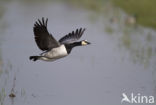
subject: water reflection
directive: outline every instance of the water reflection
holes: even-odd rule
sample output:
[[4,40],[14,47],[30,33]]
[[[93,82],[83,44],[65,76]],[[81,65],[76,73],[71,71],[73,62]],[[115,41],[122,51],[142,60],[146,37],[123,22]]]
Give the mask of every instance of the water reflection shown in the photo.
[[[155,93],[156,82],[155,75],[155,47],[155,30],[144,28],[140,26],[125,24],[127,14],[123,13],[120,9],[113,7],[110,3],[106,2],[103,7],[99,9],[93,5],[87,8],[92,8],[91,10],[74,7],[76,4],[72,5],[62,2],[50,2],[40,3],[28,2],[26,3],[14,1],[15,2],[8,2],[5,6],[6,10],[1,19],[0,26],[6,26],[0,29],[2,33],[0,54],[2,59],[0,64],[0,99],[1,105],[11,105],[9,104],[19,105],[23,104],[28,105],[58,104],[91,105],[97,105],[110,104],[108,105],[120,104],[122,92],[132,92],[154,95]],[[54,62],[32,62],[28,59],[30,55],[40,53],[34,41],[33,34],[33,24],[37,18],[40,18],[44,16],[49,17],[49,22],[48,26],[51,33],[58,39],[72,30],[81,27],[86,27],[87,29],[83,37],[84,39],[88,39],[92,42],[91,46],[74,49],[70,56]],[[16,95],[16,97],[10,99],[9,94],[12,93]],[[95,7],[96,11],[92,11]]]

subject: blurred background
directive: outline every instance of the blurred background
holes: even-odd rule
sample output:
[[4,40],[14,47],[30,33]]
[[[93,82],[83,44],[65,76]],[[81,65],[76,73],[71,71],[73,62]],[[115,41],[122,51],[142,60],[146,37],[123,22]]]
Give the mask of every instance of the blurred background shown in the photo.
[[[43,0],[0,0],[0,105],[77,105],[121,105],[122,93],[131,94],[131,93],[149,96],[156,96],[156,27],[156,13],[155,0],[129,0]],[[70,55],[66,57],[53,62],[45,62],[41,61],[33,62],[29,60],[29,56],[34,55],[42,53],[41,52],[36,45],[33,34],[33,26],[35,21],[43,17],[48,18],[48,30],[57,40],[68,33],[81,27],[87,29],[81,39],[86,39],[93,44],[88,46],[75,48]]]

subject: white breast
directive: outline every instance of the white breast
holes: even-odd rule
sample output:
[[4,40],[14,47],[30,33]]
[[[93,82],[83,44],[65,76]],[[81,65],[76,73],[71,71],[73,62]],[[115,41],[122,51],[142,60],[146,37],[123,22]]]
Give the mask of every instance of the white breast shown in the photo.
[[43,56],[42,60],[46,60],[47,61],[48,60],[49,61],[53,60],[51,61],[64,57],[68,55],[68,54],[64,45],[59,46],[61,47],[54,48],[48,52],[47,52],[42,55],[46,57],[44,58]]

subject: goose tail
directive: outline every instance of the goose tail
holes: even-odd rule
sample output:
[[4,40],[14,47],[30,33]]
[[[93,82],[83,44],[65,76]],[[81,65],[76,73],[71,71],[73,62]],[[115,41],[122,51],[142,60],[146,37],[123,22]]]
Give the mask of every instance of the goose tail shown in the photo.
[[29,59],[31,60],[36,61],[41,57],[39,56],[30,56]]

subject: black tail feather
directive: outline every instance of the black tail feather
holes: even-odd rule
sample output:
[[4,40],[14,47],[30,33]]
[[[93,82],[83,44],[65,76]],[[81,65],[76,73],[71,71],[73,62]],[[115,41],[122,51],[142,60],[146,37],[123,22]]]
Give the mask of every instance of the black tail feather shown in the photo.
[[30,56],[29,59],[35,61],[39,59],[41,57],[39,56]]

